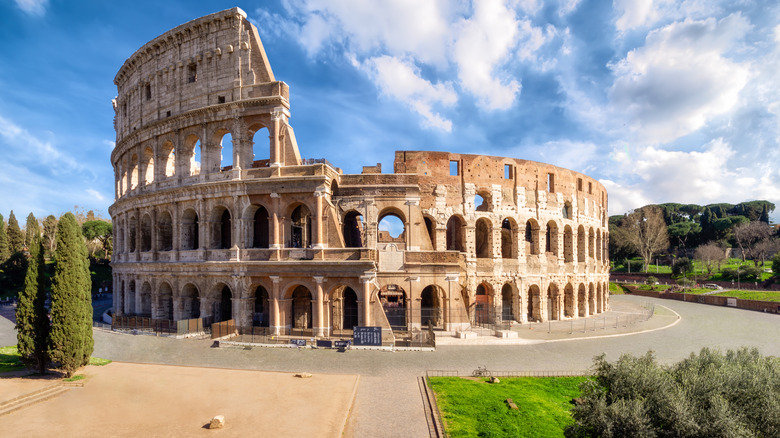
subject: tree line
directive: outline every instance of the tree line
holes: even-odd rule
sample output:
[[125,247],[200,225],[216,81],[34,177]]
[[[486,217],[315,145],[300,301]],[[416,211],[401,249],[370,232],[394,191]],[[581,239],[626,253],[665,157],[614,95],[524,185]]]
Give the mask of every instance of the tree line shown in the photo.
[[739,248],[743,261],[752,260],[756,267],[777,253],[780,248],[780,236],[777,228],[770,225],[769,216],[775,209],[775,205],[769,201],[758,200],[733,204],[721,203],[705,205],[669,203],[647,205],[622,215],[610,216],[609,221],[609,251],[611,260],[621,260],[639,256],[643,259],[645,271],[655,257],[666,254],[679,258],[695,258],[702,261],[710,273],[715,265],[726,259],[726,248]]

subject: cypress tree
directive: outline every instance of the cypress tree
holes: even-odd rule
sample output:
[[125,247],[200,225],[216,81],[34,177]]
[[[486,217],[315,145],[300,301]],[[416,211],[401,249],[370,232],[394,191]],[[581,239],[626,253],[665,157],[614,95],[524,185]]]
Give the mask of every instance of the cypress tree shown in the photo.
[[7,239],[5,223],[1,214],[0,215],[0,263],[2,263],[8,259],[10,255]]
[[52,362],[56,362],[69,378],[75,370],[88,363],[93,350],[92,323],[91,283],[87,250],[81,230],[74,215],[70,212],[65,214],[60,218],[57,228],[55,257],[56,263],[52,283],[51,326],[49,351]]
[[19,297],[19,301],[16,312],[17,346],[23,362],[30,368],[38,369],[40,374],[44,374],[49,361],[48,344],[50,325],[45,304],[46,299],[45,284],[45,266],[43,241],[37,237],[30,245],[31,257],[25,279],[25,286]]
[[27,218],[26,222],[25,231],[25,238],[24,243],[28,248],[31,252],[33,246],[37,244],[37,239],[41,237],[41,232],[40,227],[38,221],[32,213],[30,213]]
[[9,216],[7,231],[7,237],[10,256],[17,252],[21,252],[23,248],[24,244],[24,236],[20,228],[17,220],[14,214],[12,209]]

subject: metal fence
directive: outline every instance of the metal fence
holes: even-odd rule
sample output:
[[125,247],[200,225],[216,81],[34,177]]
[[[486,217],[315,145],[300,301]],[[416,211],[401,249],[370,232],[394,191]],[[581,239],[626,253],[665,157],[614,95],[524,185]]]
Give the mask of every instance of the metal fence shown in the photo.
[[172,320],[155,319],[147,317],[135,316],[114,316],[112,319],[111,330],[124,330],[142,333],[154,334],[160,336],[177,336],[182,335],[206,333],[209,322],[208,318],[200,318],[176,321]]
[[491,370],[477,368],[477,369],[469,373],[461,374],[459,370],[426,370],[426,377],[466,377],[473,376],[478,371],[483,371],[482,377],[571,377],[588,376],[592,373],[585,371],[513,371]]

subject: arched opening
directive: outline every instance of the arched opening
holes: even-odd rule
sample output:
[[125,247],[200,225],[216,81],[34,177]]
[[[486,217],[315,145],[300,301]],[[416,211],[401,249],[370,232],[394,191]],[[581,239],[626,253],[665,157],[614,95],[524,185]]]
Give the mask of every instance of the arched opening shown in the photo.
[[584,284],[580,284],[578,290],[578,311],[579,317],[586,317],[588,314],[588,307],[587,305],[588,301],[586,289]]
[[476,324],[488,324],[493,322],[493,297],[492,288],[484,283],[477,285],[475,297],[474,320]]
[[175,156],[175,149],[173,143],[167,140],[162,146],[160,150],[160,161],[163,171],[164,177],[171,177],[175,175],[175,167],[176,163]]
[[350,248],[358,248],[363,247],[363,239],[365,228],[363,217],[358,211],[351,211],[344,216],[343,229],[343,235],[345,243],[345,247]]
[[199,241],[199,221],[197,213],[192,209],[186,209],[182,216],[181,237],[181,249],[186,250],[192,250],[200,248]]
[[530,285],[528,292],[527,315],[528,321],[541,321],[541,299],[540,290],[537,285]]
[[293,329],[305,329],[312,328],[312,296],[309,290],[303,286],[298,286],[293,290],[292,298],[291,325]]
[[189,159],[188,167],[187,171],[189,176],[199,175],[201,170],[201,141],[196,135],[192,134],[185,139],[185,150]]
[[269,305],[269,295],[266,289],[262,286],[258,286],[255,290],[254,295],[254,303],[253,326],[264,327],[269,327],[270,316]]
[[480,218],[476,223],[475,232],[475,240],[476,258],[492,258],[492,225],[488,219],[484,218]]
[[446,226],[446,250],[465,252],[465,223],[461,217],[453,214],[449,219]]
[[511,321],[515,320],[514,312],[513,307],[514,295],[512,287],[510,284],[505,284],[502,288],[502,321]]
[[564,262],[569,263],[574,262],[573,245],[573,233],[571,228],[568,224],[564,228]]
[[173,232],[171,215],[166,211],[162,211],[159,216],[158,229],[158,251],[169,251],[173,249]]
[[200,317],[200,297],[198,289],[193,284],[187,283],[182,289],[181,295],[182,297],[182,319],[194,319]]
[[378,234],[377,241],[381,243],[389,243],[396,244],[400,249],[405,249],[405,225],[403,219],[398,215],[392,212],[382,215],[378,224]]
[[288,246],[294,248],[306,248],[310,246],[311,242],[311,215],[310,211],[306,206],[301,204],[296,207],[291,214],[290,225],[290,241]]
[[130,253],[136,252],[137,248],[136,246],[137,236],[137,220],[133,215],[128,221],[128,231],[129,243],[128,247]]
[[228,209],[222,206],[215,208],[212,214],[213,225],[212,230],[212,243],[211,247],[217,249],[229,249],[232,245],[232,236],[231,215]]
[[379,294],[379,298],[388,321],[392,329],[398,331],[403,331],[407,330],[406,315],[406,294],[402,288],[395,284],[391,284],[382,287]]
[[348,286],[343,292],[342,328],[350,330],[359,325],[358,318],[358,304],[356,292]]
[[139,177],[139,161],[137,155],[133,155],[131,158],[130,167],[130,174],[129,189],[132,190],[136,189],[138,187]]
[[154,317],[155,319],[172,320],[174,319],[173,312],[173,296],[171,287],[167,282],[163,282],[159,287],[157,297],[156,314]]
[[225,171],[230,170],[234,166],[233,155],[233,143],[232,136],[229,132],[223,135],[220,141],[220,170]]
[[578,259],[578,263],[584,263],[586,258],[586,236],[584,227],[581,224],[578,228],[577,237],[577,241],[578,249],[577,247]]
[[561,317],[561,299],[558,287],[555,283],[551,283],[548,287],[547,295],[548,303],[548,319],[553,320],[559,320]]
[[597,261],[600,261],[602,256],[601,252],[602,248],[601,241],[601,230],[597,230],[596,232],[595,257]]
[[513,220],[509,218],[505,218],[502,222],[501,233],[501,244],[502,258],[508,259],[517,258],[517,246],[515,236],[516,225]]
[[268,167],[268,158],[264,158],[270,156],[270,134],[268,129],[260,125],[249,128],[251,133],[253,129],[257,129],[252,134],[252,148],[253,162],[251,167]]
[[548,221],[546,229],[546,252],[551,254],[555,256],[559,255],[558,228],[557,224],[553,221]]
[[429,217],[425,215],[424,220],[428,238],[430,242],[432,250],[436,250],[436,245],[435,222]]
[[138,312],[140,316],[148,317],[152,316],[151,312],[152,308],[151,304],[152,302],[152,290],[151,286],[148,282],[144,282],[142,286],[140,293],[140,311]]
[[441,309],[440,297],[436,286],[430,285],[422,289],[421,298],[421,325],[424,327],[432,326],[433,327],[440,327],[443,321]]
[[144,185],[150,185],[154,180],[154,170],[155,164],[154,159],[154,155],[153,151],[151,147],[147,147],[144,152],[143,156],[144,176]]
[[526,222],[525,233],[526,255],[536,255],[540,253],[539,242],[539,225],[535,220],[531,219]]
[[564,293],[564,317],[571,318],[575,316],[575,300],[573,287],[570,283],[565,286]]
[[259,206],[254,213],[252,221],[252,243],[251,247],[256,248],[269,248],[269,236],[270,232],[269,227],[269,214],[265,207]]
[[126,301],[127,305],[127,314],[132,315],[136,313],[136,282],[131,280],[128,285]]
[[597,312],[596,305],[596,295],[593,283],[589,283],[588,296],[588,315],[593,315]]
[[475,211],[487,212],[491,211],[490,196],[489,192],[482,191],[475,195],[474,201]]
[[588,257],[592,259],[594,258],[595,242],[595,234],[593,228],[589,228],[588,239]]
[[215,304],[214,314],[215,322],[227,321],[232,319],[232,291],[226,284],[220,289],[219,300]]
[[152,247],[152,231],[151,218],[149,214],[145,214],[142,218],[141,225],[141,251],[146,252],[151,251]]

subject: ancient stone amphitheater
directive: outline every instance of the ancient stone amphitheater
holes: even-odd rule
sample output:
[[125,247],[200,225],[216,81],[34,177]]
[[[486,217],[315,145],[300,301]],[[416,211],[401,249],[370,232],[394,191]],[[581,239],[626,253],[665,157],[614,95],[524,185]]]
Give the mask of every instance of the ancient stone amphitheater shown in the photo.
[[115,202],[109,209],[114,222],[114,314],[137,315],[162,320],[204,319],[207,323],[232,320],[240,327],[268,327],[271,332],[285,334],[295,330],[321,337],[358,326],[380,326],[389,333],[412,332],[427,327],[455,333],[477,325],[496,327],[590,316],[608,308],[607,193],[602,185],[584,174],[542,163],[511,158],[424,151],[396,151],[393,173],[383,173],[380,165],[364,167],[361,174],[347,174],[324,159],[301,159],[291,124],[288,85],[275,78],[256,29],[236,7],[188,22],[150,41],[129,57],[114,78],[119,93],[114,102],[116,145],[111,157],[115,173]]

